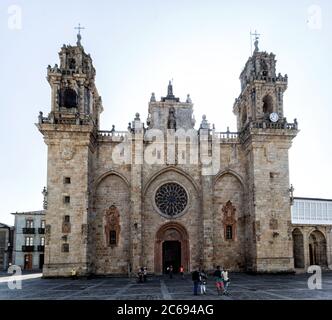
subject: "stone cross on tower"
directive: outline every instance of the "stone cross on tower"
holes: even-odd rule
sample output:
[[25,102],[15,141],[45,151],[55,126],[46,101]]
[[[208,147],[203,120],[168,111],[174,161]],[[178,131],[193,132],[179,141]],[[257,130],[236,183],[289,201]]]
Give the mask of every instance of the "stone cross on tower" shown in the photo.
[[251,40],[251,54],[252,52],[252,36],[256,37],[255,38],[255,43],[254,41],[255,48],[254,52],[258,52],[259,51],[258,44],[259,36],[262,34],[258,34],[256,30],[255,31],[254,33],[250,32]]
[[80,31],[85,29],[85,27],[81,27],[80,24],[79,22],[78,27],[75,27],[75,29],[78,29],[77,40],[77,45],[80,46],[81,44],[81,37],[82,39],[80,32]]

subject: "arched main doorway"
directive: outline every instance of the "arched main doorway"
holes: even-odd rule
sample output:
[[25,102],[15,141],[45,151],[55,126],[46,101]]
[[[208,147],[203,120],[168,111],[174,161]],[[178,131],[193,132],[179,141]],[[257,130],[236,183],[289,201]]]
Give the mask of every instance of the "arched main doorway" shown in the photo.
[[304,241],[302,232],[297,228],[292,232],[293,244],[293,249],[294,263],[294,267],[297,268],[304,268]]
[[164,225],[159,229],[156,235],[155,248],[155,273],[165,273],[168,266],[172,265],[174,272],[178,272],[180,266],[183,265],[185,270],[189,270],[189,243],[188,234],[185,228],[180,224],[171,222]]
[[326,241],[325,237],[321,231],[315,230],[310,234],[309,239],[309,253],[310,265],[328,266],[327,265],[327,256],[326,245]]

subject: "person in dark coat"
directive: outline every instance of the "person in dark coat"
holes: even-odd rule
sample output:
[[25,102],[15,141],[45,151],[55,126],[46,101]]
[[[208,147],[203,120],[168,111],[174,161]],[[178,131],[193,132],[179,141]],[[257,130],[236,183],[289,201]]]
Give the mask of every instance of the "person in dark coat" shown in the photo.
[[198,269],[196,268],[192,273],[192,279],[194,287],[194,295],[198,295],[198,287],[200,280],[200,275]]

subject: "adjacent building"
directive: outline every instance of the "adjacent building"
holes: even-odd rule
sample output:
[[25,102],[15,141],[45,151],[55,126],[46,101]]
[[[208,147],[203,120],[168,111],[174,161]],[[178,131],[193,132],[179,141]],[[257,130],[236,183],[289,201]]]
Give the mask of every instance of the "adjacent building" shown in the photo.
[[20,266],[24,270],[42,270],[44,263],[45,229],[45,211],[33,211],[31,212],[20,212],[12,213],[15,217],[15,230],[14,237],[13,260],[13,264]]
[[294,263],[295,268],[306,269],[311,265],[319,265],[326,268],[329,266],[332,267],[332,199],[301,198],[295,196],[292,208],[292,222],[293,232],[292,230]]
[[6,271],[12,262],[13,240],[14,232],[14,228],[5,224],[1,223],[0,224],[0,271]]

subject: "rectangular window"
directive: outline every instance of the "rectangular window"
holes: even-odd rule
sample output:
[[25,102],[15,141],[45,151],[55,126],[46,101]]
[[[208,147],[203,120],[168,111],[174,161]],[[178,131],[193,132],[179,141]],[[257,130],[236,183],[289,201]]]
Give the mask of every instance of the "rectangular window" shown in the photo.
[[70,196],[64,196],[64,202],[65,204],[69,204],[70,202]]
[[45,239],[46,238],[42,237],[40,239],[40,245],[43,246],[45,245]]
[[70,217],[71,216],[68,215],[64,216],[64,222],[68,222],[66,223],[70,222]]
[[71,184],[71,178],[69,177],[64,177],[64,184]]
[[26,228],[34,228],[34,221],[31,219],[27,219],[26,222]]
[[226,226],[226,240],[232,240],[233,236],[232,238],[233,234],[233,229],[231,225],[227,225],[229,226]]
[[110,245],[116,245],[116,232],[115,230],[111,230],[110,233]]
[[28,246],[33,246],[33,242],[34,238],[32,237],[26,237],[25,240],[25,245]]
[[63,244],[62,245],[62,252],[69,252],[69,244],[65,243]]
[[44,230],[45,226],[45,220],[42,220],[41,223],[41,228],[43,228]]

